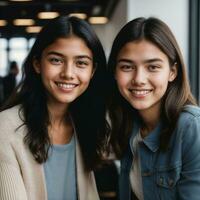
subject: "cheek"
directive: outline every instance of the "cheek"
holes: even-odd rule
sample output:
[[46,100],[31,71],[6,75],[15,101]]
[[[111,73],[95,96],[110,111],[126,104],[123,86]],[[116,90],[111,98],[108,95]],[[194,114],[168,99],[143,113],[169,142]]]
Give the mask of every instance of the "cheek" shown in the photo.
[[45,61],[43,61],[42,63],[41,61],[40,70],[41,76],[48,76],[51,72],[51,67],[50,69]]
[[41,69],[41,75],[43,79],[49,79],[54,77],[54,76],[58,73],[54,71],[56,70],[45,68],[47,67],[45,67]]
[[165,93],[166,90],[168,86],[169,81],[168,83],[168,77],[166,76],[160,76],[154,79],[154,87],[158,88],[158,89],[164,93]]
[[86,71],[88,72],[80,73],[79,75],[79,79],[83,82],[81,83],[89,84],[92,78],[92,71]]
[[126,84],[130,84],[128,83],[132,80],[131,79],[129,76],[122,74],[116,74],[115,78],[118,86],[120,88],[126,87],[128,85]]

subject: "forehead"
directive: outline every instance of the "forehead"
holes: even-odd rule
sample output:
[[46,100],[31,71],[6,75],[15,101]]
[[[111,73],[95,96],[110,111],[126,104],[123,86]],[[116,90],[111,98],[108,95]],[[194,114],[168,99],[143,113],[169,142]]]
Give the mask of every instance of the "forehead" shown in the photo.
[[75,36],[69,36],[71,37],[61,38],[60,38],[56,40],[51,44],[44,49],[43,54],[45,54],[52,51],[53,52],[57,52],[63,54],[63,55],[68,54],[87,54],[88,56],[92,56],[92,52],[89,48],[86,43],[82,38]]
[[125,44],[121,49],[118,54],[117,59],[117,60],[122,58],[135,59],[152,59],[157,58],[168,59],[167,55],[162,51],[160,49],[158,46],[151,42],[146,40],[142,40],[138,41],[131,41]]

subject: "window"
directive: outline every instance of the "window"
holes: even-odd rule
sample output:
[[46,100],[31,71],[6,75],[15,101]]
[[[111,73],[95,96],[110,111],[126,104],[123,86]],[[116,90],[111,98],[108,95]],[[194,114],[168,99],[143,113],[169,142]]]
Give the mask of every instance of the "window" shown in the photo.
[[28,49],[27,48],[27,40],[24,38],[12,38],[11,40],[10,38],[9,45],[10,49],[9,56],[9,61],[16,61],[20,67],[21,67],[24,60],[27,54]]
[[35,40],[35,38],[31,38],[28,40],[25,38],[12,38],[9,40],[8,40],[5,38],[0,38],[0,76],[2,76],[2,77],[6,75],[8,71],[9,63],[13,61],[16,61],[19,67],[19,73],[17,77],[17,80],[20,81],[22,75],[21,72],[21,68],[26,57]]
[[7,51],[7,46],[8,44],[6,39],[0,38],[0,76],[5,76],[7,72],[8,54]]
[[17,81],[21,81],[20,80],[22,76],[21,72],[21,68],[25,58],[26,58],[28,51],[28,42],[26,38],[11,38],[9,41],[9,49],[8,58],[10,62],[12,61],[16,61],[19,67],[19,74],[17,76]]

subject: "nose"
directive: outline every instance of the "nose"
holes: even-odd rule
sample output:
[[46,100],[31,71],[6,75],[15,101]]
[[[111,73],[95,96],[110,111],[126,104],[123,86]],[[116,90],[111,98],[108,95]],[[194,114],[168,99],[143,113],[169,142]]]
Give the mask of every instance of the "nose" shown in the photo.
[[141,68],[137,68],[137,69],[134,73],[132,80],[132,83],[139,85],[144,85],[146,81],[147,77],[147,75],[143,69]]
[[72,79],[74,78],[74,70],[73,63],[67,62],[69,63],[65,63],[65,66],[64,64],[61,72],[61,77],[67,79],[71,80]]

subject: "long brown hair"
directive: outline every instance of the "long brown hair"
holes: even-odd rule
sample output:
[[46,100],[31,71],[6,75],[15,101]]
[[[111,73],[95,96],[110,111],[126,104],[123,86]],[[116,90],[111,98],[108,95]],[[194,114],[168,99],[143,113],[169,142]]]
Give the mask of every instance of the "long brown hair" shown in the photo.
[[114,76],[116,65],[116,60],[120,50],[127,43],[133,41],[138,41],[144,39],[151,42],[159,48],[168,58],[170,66],[177,65],[178,71],[177,76],[174,81],[169,83],[164,99],[162,103],[161,117],[165,121],[166,125],[162,132],[160,140],[160,149],[165,150],[168,146],[169,141],[172,133],[176,125],[178,117],[184,106],[184,105],[189,104],[196,105],[196,102],[191,92],[187,76],[186,69],[180,49],[174,36],[169,27],[162,21],[156,18],[138,18],[131,21],[126,24],[120,31],[116,37],[113,44],[110,55],[108,65],[109,71],[111,75],[113,82],[111,90],[112,90],[112,95],[108,104],[109,114],[112,129],[111,134],[111,143],[116,154],[120,157],[123,153],[127,146],[129,137],[133,127],[133,122],[134,118],[139,118],[137,111],[132,108],[129,104],[120,94],[118,90],[116,82]]

